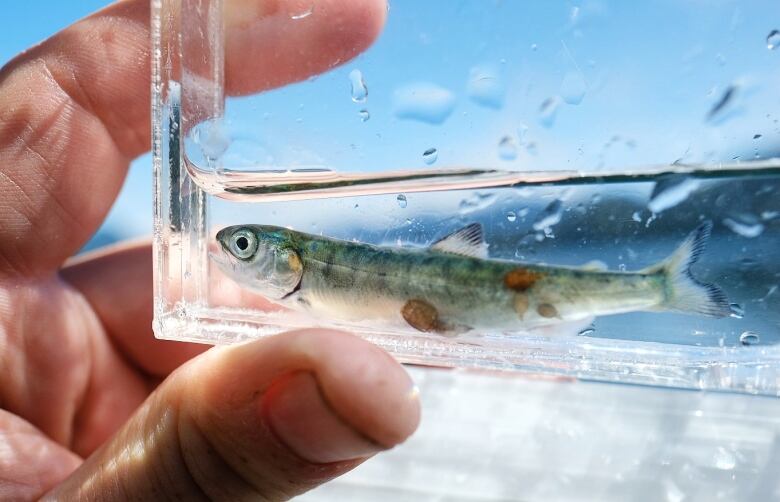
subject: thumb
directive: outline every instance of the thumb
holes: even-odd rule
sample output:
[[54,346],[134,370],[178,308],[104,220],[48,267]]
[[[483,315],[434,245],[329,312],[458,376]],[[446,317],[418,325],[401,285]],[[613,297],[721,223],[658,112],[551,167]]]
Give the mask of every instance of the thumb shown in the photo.
[[347,471],[375,453],[405,441],[419,423],[419,404],[415,387],[402,367],[378,347],[351,335],[323,330],[305,330],[274,336],[247,344],[212,349],[179,368],[152,394],[124,427],[46,498],[68,500],[133,500],[181,499],[242,500],[247,499],[286,500]]

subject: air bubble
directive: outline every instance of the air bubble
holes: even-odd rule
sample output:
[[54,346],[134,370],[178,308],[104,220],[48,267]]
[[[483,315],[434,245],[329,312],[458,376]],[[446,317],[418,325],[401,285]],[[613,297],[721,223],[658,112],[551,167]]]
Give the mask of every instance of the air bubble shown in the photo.
[[577,334],[579,336],[590,336],[596,333],[595,327],[591,326],[588,327],[584,329]]
[[199,146],[204,157],[211,163],[215,162],[226,152],[230,145],[231,141],[225,131],[222,122],[215,120],[202,123],[196,126],[191,133],[192,141]]
[[511,136],[505,136],[499,141],[498,148],[498,154],[501,159],[509,161],[514,160],[517,156],[518,151],[517,146],[514,140]]
[[407,197],[403,194],[399,194],[396,199],[397,199],[398,206],[402,208],[406,208],[407,206]]
[[767,47],[769,50],[773,50],[780,46],[780,31],[775,29],[770,32],[767,37],[766,40]]
[[649,210],[656,214],[675,206],[681,203],[687,199],[689,195],[699,188],[701,182],[697,179],[685,177],[680,178],[675,176],[658,181],[654,187],[647,206]]
[[354,69],[349,74],[349,78],[351,86],[351,96],[353,102],[360,103],[365,102],[368,95],[368,90],[362,73],[359,69]]
[[739,304],[735,303],[731,303],[730,306],[730,317],[734,318],[741,319],[744,317],[744,308]]
[[739,340],[741,345],[745,346],[749,346],[756,345],[760,343],[760,338],[758,334],[754,332],[750,331],[745,331],[740,335]]
[[535,221],[532,228],[537,231],[547,229],[559,223],[562,217],[564,208],[561,200],[557,199],[548,205]]
[[725,218],[722,223],[733,232],[745,238],[755,238],[761,235],[765,228],[764,224],[758,221],[740,221],[730,218]]
[[467,198],[462,200],[459,205],[460,214],[467,214],[487,208],[495,202],[497,196],[493,193],[481,193],[477,192]]
[[436,148],[429,148],[423,152],[422,157],[424,162],[429,165],[435,163],[438,157],[438,152]]
[[510,222],[515,222],[517,218],[516,212],[510,211],[506,213],[506,219]]
[[359,111],[359,116],[362,122],[367,122],[370,118],[370,114],[368,110],[364,109]]

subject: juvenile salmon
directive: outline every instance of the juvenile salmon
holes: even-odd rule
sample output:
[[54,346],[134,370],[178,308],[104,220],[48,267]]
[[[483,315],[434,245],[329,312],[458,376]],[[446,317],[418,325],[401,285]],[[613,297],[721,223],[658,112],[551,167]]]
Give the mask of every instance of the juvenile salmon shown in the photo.
[[488,258],[481,225],[471,224],[423,249],[375,246],[312,235],[274,226],[244,225],[224,228],[216,234],[224,255],[218,260],[222,269],[236,282],[284,306],[306,310],[328,319],[402,321],[420,331],[450,334],[471,330],[501,330],[538,327],[564,322],[575,322],[595,316],[636,311],[671,311],[723,318],[732,312],[727,297],[717,285],[700,282],[691,273],[690,268],[699,258],[710,235],[712,223],[704,223],[692,232],[670,257],[654,266],[634,272],[601,271],[590,268],[543,266]]

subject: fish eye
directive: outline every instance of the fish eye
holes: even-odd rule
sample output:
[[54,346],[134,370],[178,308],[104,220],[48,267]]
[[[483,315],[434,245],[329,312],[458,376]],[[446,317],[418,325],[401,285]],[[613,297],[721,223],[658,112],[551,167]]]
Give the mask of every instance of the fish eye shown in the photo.
[[230,250],[235,256],[242,259],[246,259],[254,255],[257,249],[257,241],[255,236],[252,232],[245,230],[239,230],[231,236],[230,245]]

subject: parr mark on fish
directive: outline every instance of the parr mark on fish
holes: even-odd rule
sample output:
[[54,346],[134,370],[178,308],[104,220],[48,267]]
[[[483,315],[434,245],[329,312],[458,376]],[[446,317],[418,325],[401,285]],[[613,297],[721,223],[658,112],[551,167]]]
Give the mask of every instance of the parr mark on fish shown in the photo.
[[539,280],[545,275],[525,268],[515,268],[507,273],[504,277],[504,283],[507,288],[519,292],[523,292],[531,288]]
[[401,310],[401,314],[408,324],[419,331],[425,332],[440,331],[442,327],[439,319],[439,315],[437,309],[427,301],[419,299],[410,299],[404,305]]

